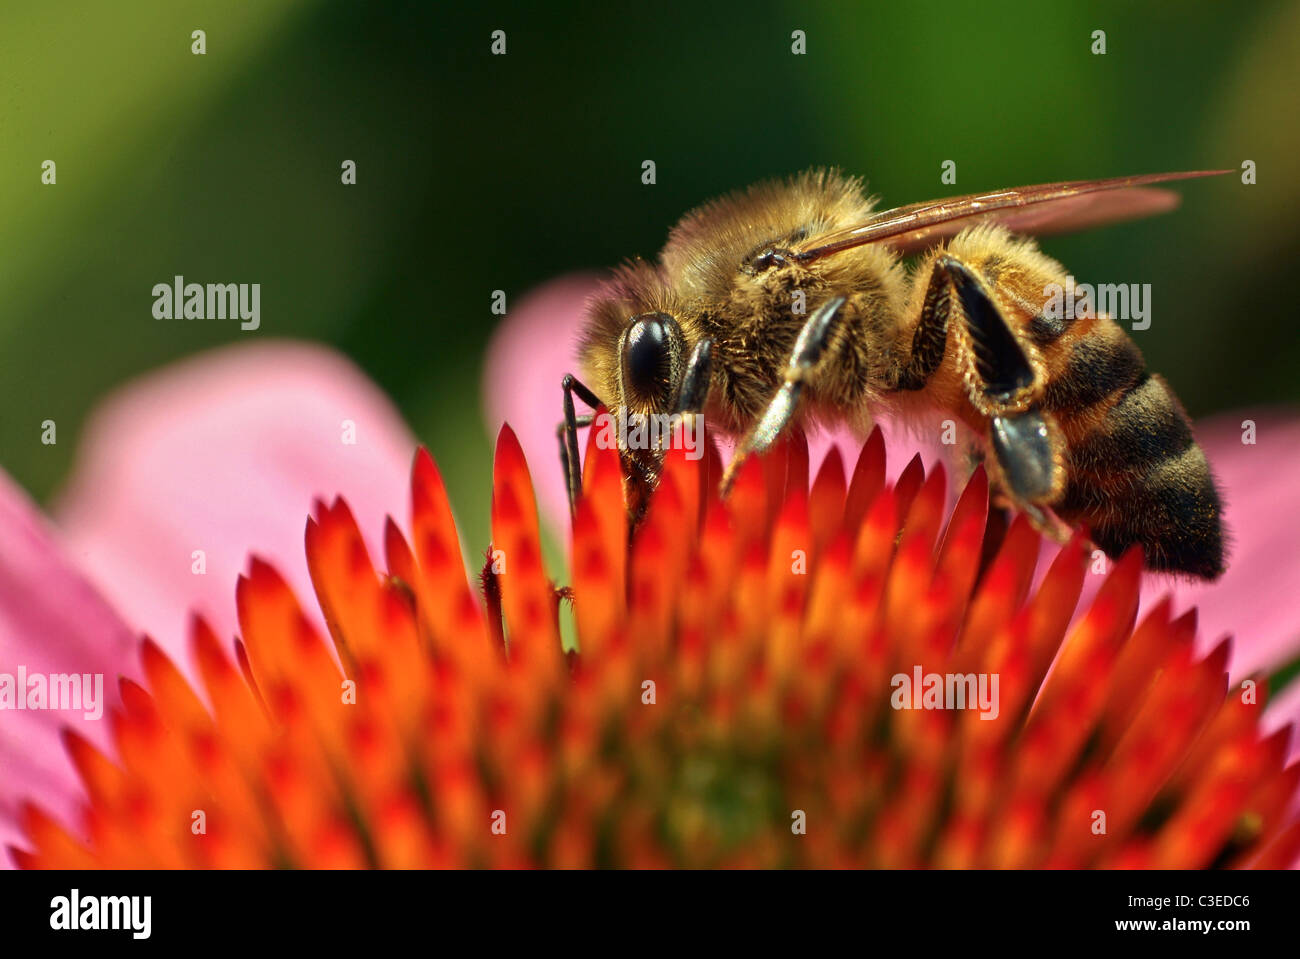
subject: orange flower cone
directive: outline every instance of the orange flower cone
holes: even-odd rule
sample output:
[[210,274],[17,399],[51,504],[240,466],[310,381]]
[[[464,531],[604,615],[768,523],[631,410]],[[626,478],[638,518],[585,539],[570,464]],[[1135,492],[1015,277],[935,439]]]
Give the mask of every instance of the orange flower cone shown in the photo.
[[[1284,867],[1300,852],[1300,826],[1288,819],[1300,766],[1283,767],[1288,730],[1262,735],[1263,690],[1226,686],[1227,642],[1197,659],[1195,614],[1171,620],[1167,602],[1135,625],[1141,557],[1134,551],[1116,563],[1091,608],[1067,634],[1086,571],[1082,537],[1063,550],[1037,589],[1031,587],[1040,538],[1021,517],[998,539],[989,531],[987,479],[977,471],[947,517],[944,470],[925,475],[918,458],[888,487],[879,433],[867,442],[850,477],[833,454],[810,485],[806,447],[798,436],[742,469],[727,504],[716,500],[717,452],[695,462],[672,450],[647,516],[629,544],[617,451],[589,446],[573,533],[571,590],[559,591],[544,570],[532,483],[515,435],[505,427],[498,440],[484,610],[465,576],[459,540],[438,469],[424,450],[414,461],[409,537],[390,519],[379,573],[345,502],[317,503],[305,533],[310,572],[330,636],[318,636],[279,574],[255,558],[236,589],[240,637],[230,650],[197,618],[191,634],[203,687],[196,692],[150,640],[142,644],[143,685],[124,679],[112,760],[71,733],[65,743],[86,787],[85,820],[70,830],[31,804],[23,812],[29,848],[11,850],[22,867],[392,867],[455,866]],[[997,677],[996,709],[899,708],[898,678],[932,674]],[[560,617],[570,598],[580,651],[562,651]]]

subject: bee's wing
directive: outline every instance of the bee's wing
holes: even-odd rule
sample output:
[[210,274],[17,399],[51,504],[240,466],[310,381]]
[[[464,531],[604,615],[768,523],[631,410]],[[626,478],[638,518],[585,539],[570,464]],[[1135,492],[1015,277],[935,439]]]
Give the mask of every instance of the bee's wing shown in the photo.
[[798,259],[805,262],[865,244],[884,242],[904,253],[914,253],[933,245],[977,221],[999,223],[1016,232],[1039,235],[1084,229],[1122,220],[1135,219],[1171,210],[1179,203],[1180,195],[1166,190],[1145,188],[1151,184],[1223,174],[1229,170],[1151,174],[1127,177],[1042,184],[917,203],[881,212],[855,227],[812,238],[806,248],[796,253]]

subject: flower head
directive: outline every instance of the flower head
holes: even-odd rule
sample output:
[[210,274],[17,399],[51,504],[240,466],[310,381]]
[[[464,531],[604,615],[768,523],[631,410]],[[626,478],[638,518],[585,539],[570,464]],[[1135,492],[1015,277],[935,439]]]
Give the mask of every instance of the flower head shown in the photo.
[[[1227,642],[1202,657],[1194,653],[1195,613],[1173,618],[1163,602],[1136,625],[1141,559],[1133,552],[1116,564],[1085,615],[1069,629],[1085,574],[1081,539],[1064,548],[1036,590],[1032,585],[1040,538],[1022,518],[1000,534],[987,518],[988,484],[978,471],[945,516],[946,477],[914,460],[891,485],[878,432],[865,445],[850,477],[834,452],[810,484],[806,444],[797,436],[744,467],[727,503],[716,499],[717,454],[695,461],[671,451],[645,520],[629,538],[617,452],[589,444],[573,537],[571,588],[559,591],[544,570],[532,483],[519,444],[507,426],[497,441],[486,612],[470,589],[448,500],[433,459],[421,451],[414,464],[409,536],[389,520],[378,573],[346,502],[317,503],[305,537],[311,580],[333,645],[319,634],[278,572],[256,558],[236,587],[240,637],[231,654],[199,618],[191,633],[202,688],[196,692],[153,642],[143,644],[143,685],[124,680],[112,729],[116,761],[75,733],[65,741],[87,791],[82,837],[31,805],[22,816],[28,848],[13,853],[23,866],[315,866],[526,865],[1131,866],[1286,865],[1300,849],[1300,828],[1288,816],[1300,765],[1284,766],[1289,730],[1261,733],[1262,691],[1226,687]],[[561,623],[570,598],[579,652],[564,653]]]

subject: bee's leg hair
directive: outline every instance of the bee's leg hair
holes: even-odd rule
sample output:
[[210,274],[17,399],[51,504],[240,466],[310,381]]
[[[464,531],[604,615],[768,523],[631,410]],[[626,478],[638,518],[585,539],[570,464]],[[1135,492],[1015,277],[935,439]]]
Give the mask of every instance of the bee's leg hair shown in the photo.
[[982,278],[972,269],[954,256],[945,255],[936,260],[935,271],[945,273],[957,294],[964,318],[964,330],[968,334],[976,383],[971,384],[971,402],[982,411],[1012,403],[1019,393],[1035,385],[1035,372],[1015,330],[1010,327]]
[[971,384],[971,402],[981,411],[1009,402],[1021,391],[1034,385],[1034,370],[1014,331],[1009,327],[981,277],[957,257],[946,253],[936,258],[926,289],[909,356],[901,365],[896,386],[900,390],[922,389],[943,360],[955,295],[965,321],[963,342],[968,340],[973,353],[975,382]]
[[918,390],[923,388],[931,375],[939,366],[945,353],[949,317],[952,307],[953,286],[949,272],[942,264],[947,257],[941,257],[935,264],[928,282],[919,318],[913,336],[910,355],[900,366],[895,387],[900,390]]
[[726,497],[740,468],[751,454],[764,451],[773,444],[792,420],[797,410],[800,397],[811,373],[815,370],[843,316],[847,297],[836,296],[822,304],[811,314],[801,330],[784,373],[782,384],[753,428],[742,438],[724,471],[720,486],[720,497]]
[[[1063,442],[1054,418],[1036,405],[1020,406],[1026,390],[1037,386],[1035,370],[1017,332],[1010,326],[981,277],[961,260],[946,254],[937,260],[935,270],[948,274],[961,306],[975,380],[970,386],[972,404],[990,417],[990,443],[1005,489],[1023,509],[1049,502],[1060,495],[1064,481]],[[1031,511],[1041,529],[1049,524],[1041,509]]]
[[[955,294],[964,322],[959,348],[970,350],[969,402],[990,419],[990,442],[1005,491],[1023,508],[1052,501],[1060,494],[1064,479],[1063,442],[1054,418],[1034,405],[1024,406],[1026,391],[1037,386],[1034,369],[1016,331],[1008,324],[984,281],[975,270],[950,253],[937,257],[925,294],[910,356],[899,375],[899,389],[920,389],[942,361]],[[1040,510],[1035,510],[1037,522],[1048,525]]]

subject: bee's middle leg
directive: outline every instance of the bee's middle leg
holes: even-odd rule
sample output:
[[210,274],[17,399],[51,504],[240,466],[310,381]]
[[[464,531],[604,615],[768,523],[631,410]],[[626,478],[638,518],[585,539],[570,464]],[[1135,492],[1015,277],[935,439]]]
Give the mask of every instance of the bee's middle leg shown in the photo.
[[801,396],[810,377],[818,365],[845,315],[846,296],[836,296],[819,306],[809,317],[799,334],[784,372],[782,383],[753,428],[742,438],[724,471],[720,485],[720,496],[726,498],[742,465],[751,455],[769,449],[794,418]]

